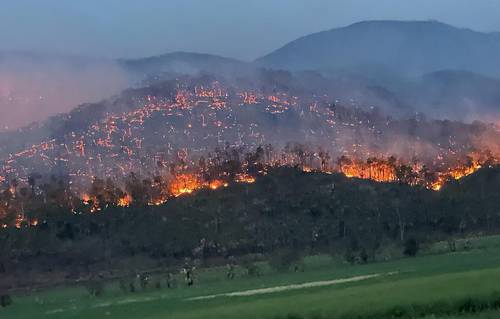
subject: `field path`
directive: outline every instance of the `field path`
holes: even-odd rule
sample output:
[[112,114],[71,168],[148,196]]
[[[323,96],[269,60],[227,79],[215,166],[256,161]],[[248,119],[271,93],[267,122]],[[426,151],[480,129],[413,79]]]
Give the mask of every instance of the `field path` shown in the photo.
[[[319,287],[323,287],[346,283],[356,282],[380,277],[385,276],[391,276],[396,274],[399,272],[391,272],[387,273],[383,273],[371,274],[325,281],[318,281],[280,286],[248,290],[210,295],[188,298],[184,300],[191,301],[206,300],[221,297],[238,297],[260,295],[295,290]],[[95,304],[90,308],[103,308],[115,305],[122,305],[154,301],[165,299],[167,296],[162,295],[157,297],[130,298],[112,302]],[[61,309],[56,309],[46,312],[47,315],[65,312],[67,310]]]
[[391,272],[384,274],[374,274],[358,276],[347,278],[338,279],[326,281],[320,281],[310,282],[299,284],[295,284],[265,288],[249,290],[218,294],[196,297],[189,298],[185,300],[192,301],[212,299],[219,297],[232,297],[251,296],[265,294],[276,293],[286,291],[329,286],[346,283],[356,282],[371,279],[383,276],[389,276],[397,274],[397,272]]

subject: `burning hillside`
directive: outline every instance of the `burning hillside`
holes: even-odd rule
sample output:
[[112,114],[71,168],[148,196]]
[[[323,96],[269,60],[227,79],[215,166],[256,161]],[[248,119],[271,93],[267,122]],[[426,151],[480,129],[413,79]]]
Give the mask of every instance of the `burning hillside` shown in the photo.
[[[14,197],[18,196],[19,185],[27,185],[35,195],[43,183],[32,176],[39,172],[68,177],[67,183],[71,194],[66,195],[69,202],[77,198],[96,211],[106,205],[128,206],[135,201],[151,204],[162,204],[169,198],[191,193],[202,188],[217,189],[234,182],[252,182],[269,168],[280,166],[294,166],[306,171],[340,172],[347,176],[384,182],[399,182],[439,190],[446,181],[467,176],[482,167],[498,163],[500,159],[500,132],[493,126],[481,123],[465,124],[457,122],[428,120],[421,116],[405,120],[391,118],[374,109],[364,109],[341,103],[326,92],[299,90],[279,84],[262,86],[250,81],[228,82],[204,76],[184,78],[158,83],[147,88],[125,92],[120,98],[95,106],[83,107],[76,113],[61,117],[54,124],[53,133],[45,140],[4,155],[0,173],[0,180]],[[103,196],[106,185],[113,184],[111,195]]]

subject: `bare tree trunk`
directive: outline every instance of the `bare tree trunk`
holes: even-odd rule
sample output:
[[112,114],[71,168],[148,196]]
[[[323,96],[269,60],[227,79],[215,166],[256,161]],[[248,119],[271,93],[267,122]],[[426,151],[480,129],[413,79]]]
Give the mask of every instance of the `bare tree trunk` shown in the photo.
[[397,213],[399,227],[400,233],[400,238],[401,242],[404,242],[405,235],[405,231],[406,225],[401,216],[400,210],[398,206],[396,209],[396,215]]

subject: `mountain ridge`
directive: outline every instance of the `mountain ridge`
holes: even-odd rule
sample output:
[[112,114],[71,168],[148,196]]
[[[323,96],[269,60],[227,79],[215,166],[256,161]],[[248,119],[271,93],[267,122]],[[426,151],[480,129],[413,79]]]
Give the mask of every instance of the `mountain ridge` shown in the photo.
[[462,69],[488,75],[500,75],[500,67],[496,62],[495,56],[500,55],[500,38],[497,33],[485,33],[463,28],[459,28],[436,21],[403,21],[375,20],[355,23],[345,27],[332,29],[315,33],[299,38],[260,58],[255,61],[258,65],[273,68],[295,70],[332,68],[345,69],[362,66],[381,66],[388,69],[393,69],[403,74],[420,75],[444,69]]

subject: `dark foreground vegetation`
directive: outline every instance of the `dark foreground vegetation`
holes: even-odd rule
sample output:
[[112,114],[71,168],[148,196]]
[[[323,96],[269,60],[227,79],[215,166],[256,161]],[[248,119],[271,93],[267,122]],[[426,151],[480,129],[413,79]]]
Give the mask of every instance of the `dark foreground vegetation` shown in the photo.
[[234,184],[218,190],[200,190],[196,194],[173,199],[160,206],[136,205],[127,208],[111,206],[96,214],[74,214],[59,205],[44,205],[32,213],[38,222],[36,226],[23,225],[20,229],[8,228],[0,229],[0,286],[4,290],[80,280],[94,280],[127,276],[151,269],[171,270],[176,273],[185,266],[204,265],[248,264],[272,256],[271,263],[277,268],[290,268],[303,254],[324,253],[342,257],[348,263],[364,263],[385,258],[381,252],[390,246],[409,256],[416,255],[421,244],[447,239],[450,251],[456,250],[455,239],[469,235],[494,233],[500,225],[498,190],[500,186],[500,167],[483,169],[465,179],[447,184],[440,192],[396,183],[381,183],[347,178],[339,174],[306,173],[297,169],[284,167],[272,170],[253,184]]

